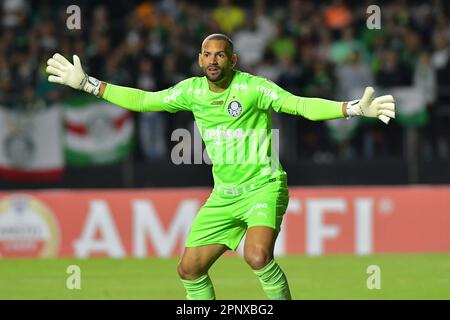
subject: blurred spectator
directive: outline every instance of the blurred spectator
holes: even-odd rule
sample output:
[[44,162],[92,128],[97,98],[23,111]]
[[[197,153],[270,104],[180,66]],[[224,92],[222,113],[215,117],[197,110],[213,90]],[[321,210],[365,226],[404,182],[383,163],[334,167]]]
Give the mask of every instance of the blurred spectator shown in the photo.
[[331,62],[331,55],[332,39],[331,32],[327,29],[322,29],[318,31],[318,43],[316,47],[316,55],[317,59],[324,61]]
[[267,14],[267,9],[264,0],[255,0],[254,3],[253,13],[255,18],[257,28],[260,34],[265,36],[267,42],[274,37],[275,33],[275,23],[273,19]]
[[346,4],[341,0],[334,0],[332,4],[325,9],[324,14],[325,22],[330,28],[335,29],[341,29],[349,26],[352,20],[352,14]]
[[450,84],[450,77],[448,76],[450,72],[450,36],[448,36],[442,32],[437,32],[433,39],[435,51],[433,53],[431,57],[431,62],[435,69],[437,70],[439,83],[444,84]]
[[363,61],[366,62],[368,61],[368,56],[367,49],[362,41],[359,40],[354,37],[354,30],[351,28],[346,28],[341,31],[339,40],[333,42],[330,52],[330,59],[332,62],[337,64],[345,62],[351,55],[354,51],[358,51]]
[[93,12],[91,22],[92,28],[90,28],[92,37],[96,37],[96,35],[99,35],[106,34],[111,31],[111,25],[109,20],[109,16],[108,9],[105,5],[100,5],[96,7],[95,8]]
[[293,59],[296,52],[295,41],[294,37],[289,34],[284,24],[279,22],[276,27],[276,32],[274,37],[270,44],[270,48],[274,53],[277,59],[281,59],[285,58]]
[[257,29],[256,21],[253,16],[248,16],[244,27],[238,31],[236,33],[233,38],[233,42],[236,54],[238,54],[239,58],[238,62],[239,68],[245,70],[252,71],[255,66],[261,62],[265,49],[267,45],[267,39],[266,35]]
[[266,78],[271,80],[272,81],[277,83],[281,74],[281,70],[276,62],[276,59],[274,53],[268,48],[267,48],[264,53],[263,59],[261,63],[258,64],[255,68],[255,74]]
[[157,88],[157,84],[153,73],[153,64],[150,58],[148,57],[143,57],[140,62],[139,65],[139,72],[140,72],[137,77],[137,88],[148,91],[156,91]]
[[45,108],[46,107],[46,103],[45,102],[42,98],[37,96],[34,87],[30,85],[28,85],[24,88],[24,92],[22,104],[24,110],[36,112],[41,110]]
[[376,73],[376,85],[380,87],[385,87],[406,86],[411,85],[412,81],[411,74],[406,66],[399,61],[399,57],[397,51],[389,49],[385,51],[380,70]]
[[280,70],[280,75],[278,81],[277,81],[280,86],[292,93],[297,94],[301,94],[298,85],[297,85],[300,81],[301,73],[302,71],[299,65],[296,65],[291,57],[286,55],[281,57],[279,61],[279,65],[278,66]]
[[413,81],[414,85],[423,97],[426,103],[427,113],[431,119],[431,126],[429,121],[427,126],[425,127],[422,142],[423,146],[422,146],[424,157],[428,159],[432,158],[433,154],[437,152],[437,142],[440,138],[440,125],[436,113],[435,104],[437,97],[437,82],[435,68],[432,66],[429,52],[423,51],[420,56],[419,62],[416,66],[414,73]]
[[220,28],[224,33],[229,34],[233,33],[235,30],[243,25],[245,21],[245,14],[244,10],[240,7],[232,4],[232,0],[219,0],[219,5],[212,11],[212,15],[214,19],[218,24]]
[[58,47],[58,41],[54,23],[52,21],[48,20],[41,23],[39,30],[40,44],[41,48],[47,51],[56,51]]
[[426,51],[422,51],[414,69],[413,82],[414,86],[419,90],[424,97],[427,105],[431,105],[435,103],[437,96],[437,82],[435,70],[431,63],[430,54]]
[[416,32],[412,31],[408,31],[405,36],[404,41],[404,45],[401,51],[400,55],[400,59],[404,66],[406,66],[412,73],[418,61],[419,61],[419,57],[422,49],[420,35]]
[[304,91],[306,96],[315,97],[319,96],[323,98],[333,99],[335,95],[336,82],[332,75],[329,65],[323,60],[316,60],[313,64],[312,75],[308,83],[305,87]]
[[148,2],[144,2],[137,6],[136,11],[136,16],[140,23],[142,23],[146,28],[150,29],[154,27],[156,23],[157,18],[157,14],[156,9],[152,3]]
[[29,13],[29,6],[25,0],[3,0],[2,3],[2,9],[3,13],[2,22],[3,27],[10,28],[14,28],[24,24],[28,13]]
[[336,70],[337,88],[338,86],[337,95],[343,100],[353,100],[358,98],[362,91],[363,92],[365,87],[374,85],[374,76],[369,66],[361,61],[360,55],[359,51],[353,51],[346,61],[342,64],[337,66]]
[[108,34],[104,34],[104,35],[96,37],[93,42],[91,48],[91,52],[90,57],[88,62],[89,68],[90,73],[98,75],[100,77],[105,76],[105,68],[108,61],[111,57],[111,43]]

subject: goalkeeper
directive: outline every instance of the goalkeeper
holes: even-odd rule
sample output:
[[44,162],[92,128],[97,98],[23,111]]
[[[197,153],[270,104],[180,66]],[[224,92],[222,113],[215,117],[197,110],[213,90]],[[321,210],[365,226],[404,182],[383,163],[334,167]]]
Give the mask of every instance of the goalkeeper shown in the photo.
[[[187,294],[187,299],[215,299],[215,292],[208,271],[214,262],[227,250],[236,250],[245,233],[244,258],[260,282],[264,291],[269,299],[292,299],[285,274],[274,259],[274,246],[288,202],[287,176],[272,151],[271,140],[271,110],[304,117],[314,121],[360,116],[377,118],[387,124],[395,115],[394,98],[390,95],[374,98],[374,88],[366,88],[360,100],[341,102],[295,96],[266,79],[236,70],[237,56],[233,52],[233,42],[224,34],[212,34],[204,39],[197,61],[204,74],[204,77],[193,77],[180,82],[171,88],[156,92],[147,92],[103,82],[87,75],[83,70],[78,56],[73,55],[73,64],[57,52],[49,61],[46,71],[50,74],[47,81],[66,85],[96,96],[133,111],[142,112],[168,111],[172,113],[183,110],[192,112],[213,164],[214,189],[196,216],[187,239],[184,252],[178,265],[178,272]],[[263,154],[273,161],[238,161],[228,155],[233,148],[241,150],[247,132],[259,131],[269,132],[264,143],[259,144]]]

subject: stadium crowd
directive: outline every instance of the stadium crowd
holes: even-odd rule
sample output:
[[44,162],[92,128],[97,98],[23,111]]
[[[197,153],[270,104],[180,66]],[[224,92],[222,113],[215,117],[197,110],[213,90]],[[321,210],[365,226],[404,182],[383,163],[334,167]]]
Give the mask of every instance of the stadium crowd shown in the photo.
[[[354,92],[362,93],[365,86],[373,85],[381,92],[389,92],[390,87],[413,86],[426,96],[426,120],[412,126],[395,120],[386,127],[382,122],[342,120],[336,126],[325,122],[316,122],[281,114],[275,115],[275,127],[283,127],[281,145],[285,141],[295,145],[287,157],[292,159],[303,158],[323,161],[341,158],[404,156],[406,132],[412,128],[418,131],[417,149],[423,158],[449,158],[450,128],[450,2],[443,0],[425,1],[421,2],[400,0],[380,2],[381,14],[381,29],[369,29],[366,22],[370,15],[366,11],[373,1],[321,1],[303,0],[277,1],[239,1],[221,0],[216,2],[186,1],[75,1],[81,7],[81,30],[70,30],[65,26],[68,15],[66,9],[72,1],[46,1],[2,0],[1,4],[0,49],[0,104],[12,108],[39,108],[64,99],[77,92],[47,83],[45,71],[46,60],[56,51],[70,57],[75,53],[79,55],[87,73],[105,81],[152,91],[166,88],[188,77],[199,75],[197,57],[202,39],[210,33],[222,32],[231,36],[239,59],[238,67],[242,70],[266,77],[296,95],[326,98],[343,101],[358,98]],[[193,117],[188,112],[173,115],[165,114],[152,115],[135,113],[136,135],[139,142],[134,155],[139,159],[165,157],[170,153],[170,131],[180,127],[192,128]],[[165,145],[159,153],[146,152],[155,146],[155,139],[163,140]],[[162,129],[148,137],[149,124]]]

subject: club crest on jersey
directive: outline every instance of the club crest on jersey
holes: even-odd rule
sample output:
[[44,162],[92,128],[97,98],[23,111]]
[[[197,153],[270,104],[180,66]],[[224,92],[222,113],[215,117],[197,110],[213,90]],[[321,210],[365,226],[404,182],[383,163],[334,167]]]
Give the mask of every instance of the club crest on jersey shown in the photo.
[[234,100],[235,101],[231,101],[228,106],[228,110],[229,114],[233,117],[239,117],[242,112],[242,106],[239,102]]

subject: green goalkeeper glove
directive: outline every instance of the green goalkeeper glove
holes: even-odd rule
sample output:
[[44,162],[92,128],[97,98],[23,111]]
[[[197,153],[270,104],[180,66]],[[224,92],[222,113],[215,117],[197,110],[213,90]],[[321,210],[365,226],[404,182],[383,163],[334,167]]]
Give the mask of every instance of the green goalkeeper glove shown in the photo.
[[98,97],[101,82],[97,79],[89,76],[83,71],[79,57],[77,55],[73,55],[73,64],[71,63],[64,57],[58,53],[55,53],[47,62],[46,72],[50,74],[48,78],[48,82],[63,84],[78,90],[81,90],[94,95]]
[[360,116],[376,118],[387,124],[391,118],[395,118],[395,101],[392,95],[386,95],[378,97],[374,99],[375,90],[371,87],[366,87],[363,96],[360,100],[356,100],[348,102],[346,108],[347,113],[349,117],[356,116]]

